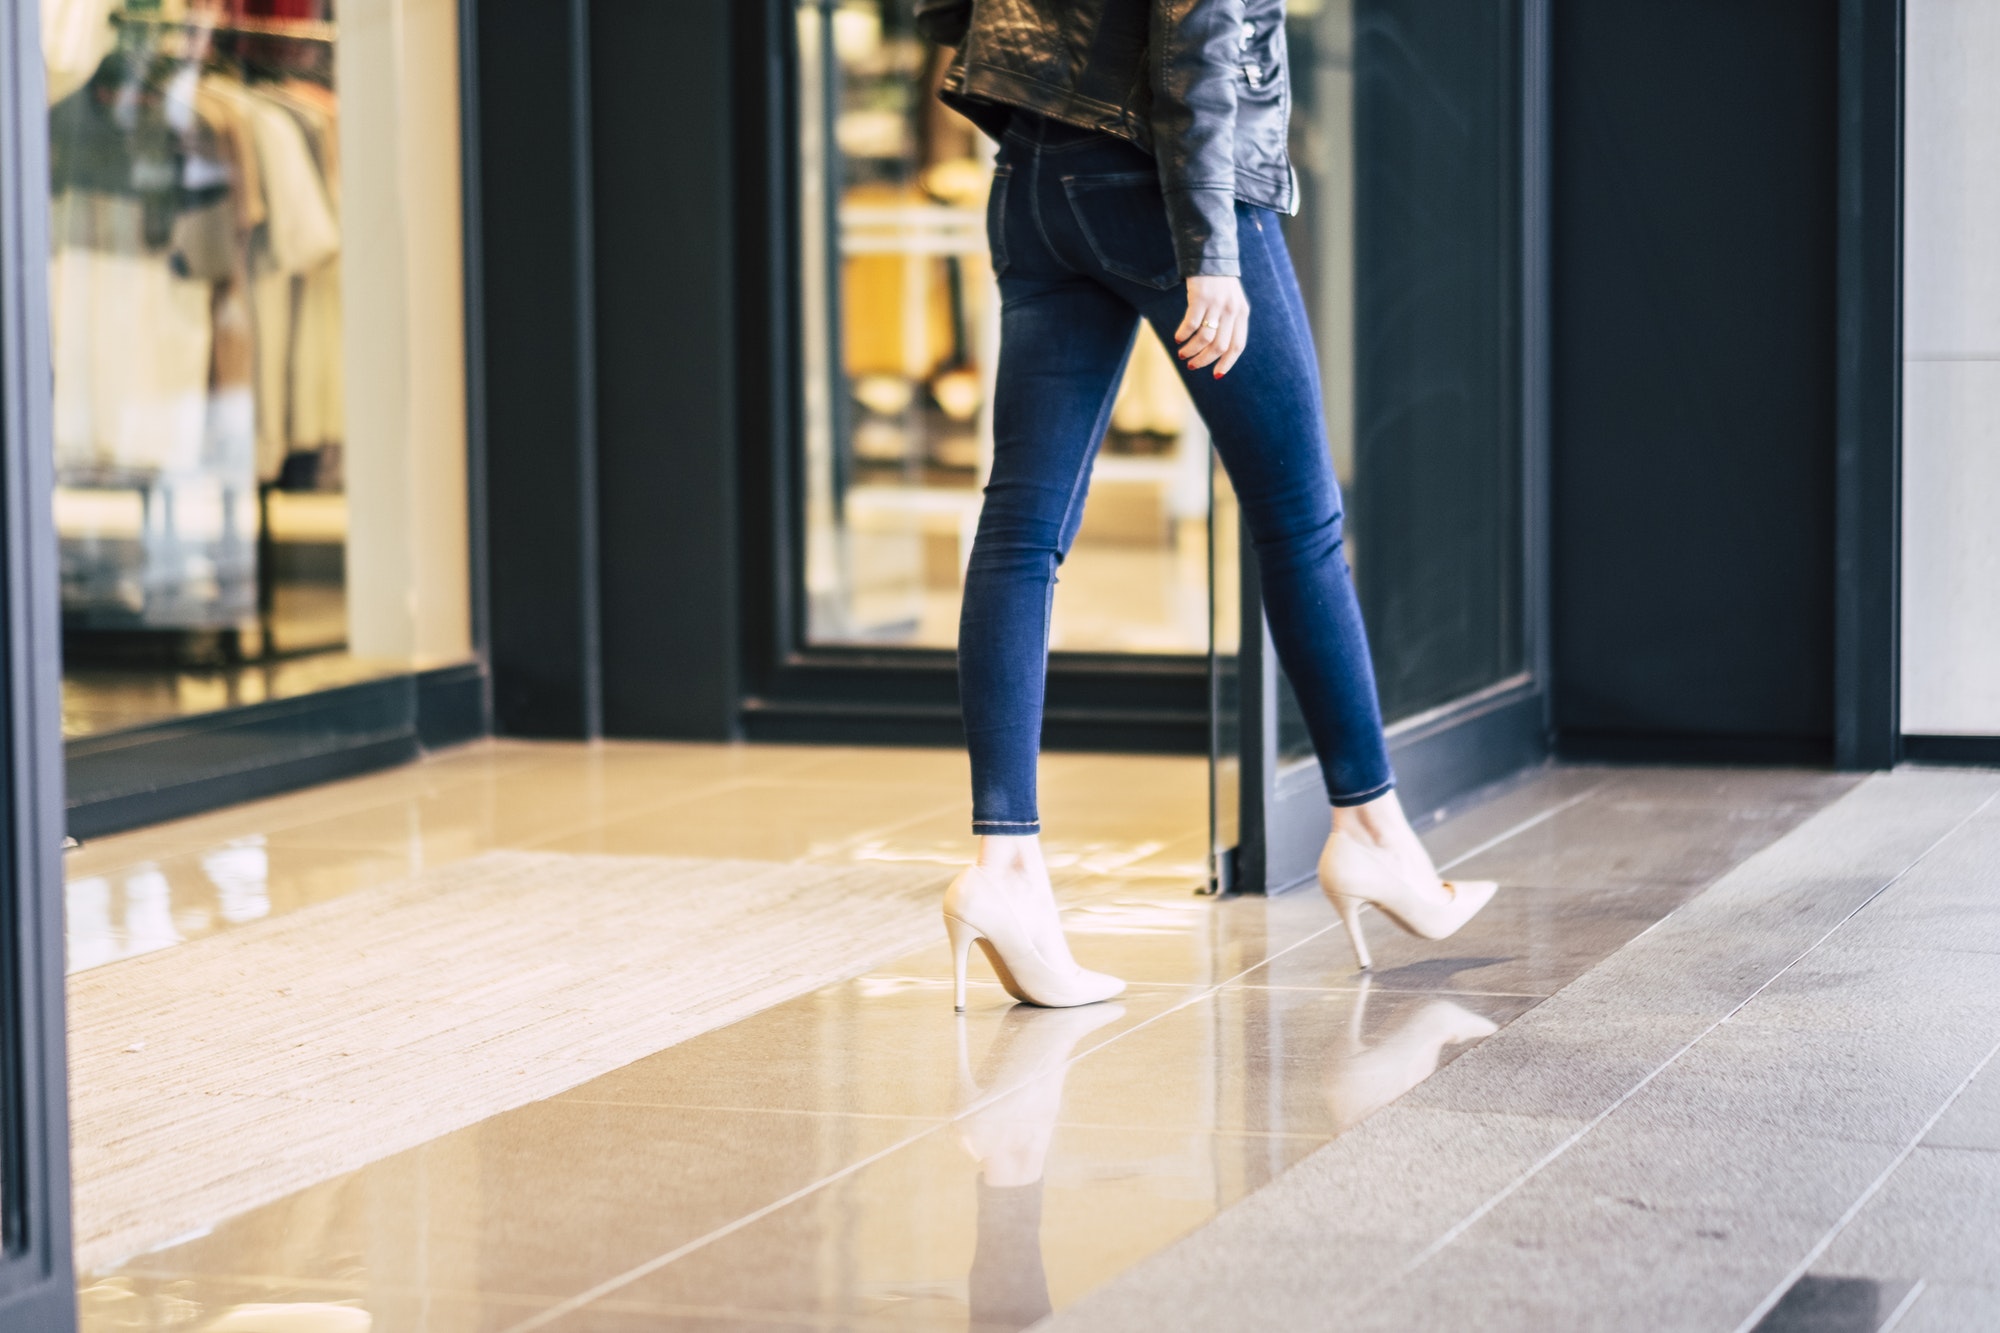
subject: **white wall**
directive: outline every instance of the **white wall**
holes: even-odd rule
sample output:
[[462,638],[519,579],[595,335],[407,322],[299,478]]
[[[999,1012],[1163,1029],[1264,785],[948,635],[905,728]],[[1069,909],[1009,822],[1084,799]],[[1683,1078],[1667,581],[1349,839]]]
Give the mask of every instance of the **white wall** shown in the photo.
[[2000,734],[2000,0],[1907,0],[1904,373],[1903,730],[1910,734]]
[[452,0],[341,0],[337,71],[341,103],[344,344],[347,390],[345,471],[349,502],[347,566],[350,647],[356,655],[422,666],[464,660],[471,652],[467,513],[456,6]]

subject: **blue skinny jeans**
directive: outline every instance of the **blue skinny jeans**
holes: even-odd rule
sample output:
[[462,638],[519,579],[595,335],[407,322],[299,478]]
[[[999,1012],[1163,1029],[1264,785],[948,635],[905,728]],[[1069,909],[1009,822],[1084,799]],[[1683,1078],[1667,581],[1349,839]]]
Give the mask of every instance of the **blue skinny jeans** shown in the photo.
[[[1036,768],[1044,703],[1049,624],[1056,574],[1078,532],[1091,468],[1139,325],[1148,322],[1168,348],[1187,308],[1153,158],[1123,141],[1017,113],[1000,151],[988,214],[989,241],[1002,299],[1002,334],[994,407],[995,457],[965,581],[959,636],[959,689],[971,761],[975,834],[1037,834]],[[1341,500],[1327,445],[1315,352],[1302,298],[1275,214],[1237,204],[1241,276],[1251,309],[1247,350],[1232,371],[1219,381],[1209,368],[1181,372],[1232,482],[1257,555],[1272,639],[1300,702],[1333,805],[1356,805],[1393,788],[1363,621],[1343,552]]]

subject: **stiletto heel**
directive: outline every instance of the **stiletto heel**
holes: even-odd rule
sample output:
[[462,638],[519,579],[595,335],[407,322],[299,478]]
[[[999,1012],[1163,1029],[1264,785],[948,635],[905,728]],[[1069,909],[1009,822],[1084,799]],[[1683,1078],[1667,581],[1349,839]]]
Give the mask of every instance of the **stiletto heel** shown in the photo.
[[966,976],[970,951],[979,936],[976,930],[963,921],[947,912],[945,918],[947,933],[953,957],[954,971],[954,1004],[956,1012],[964,1013],[966,1005]]
[[1361,902],[1344,894],[1332,893],[1330,897],[1352,943],[1360,969],[1365,972],[1372,968],[1372,961],[1359,917]]
[[1368,903],[1406,932],[1433,941],[1453,935],[1491,900],[1498,886],[1493,881],[1410,883],[1401,869],[1386,853],[1348,832],[1337,830],[1328,840],[1318,866],[1320,885],[1345,924],[1363,970],[1372,965],[1359,920],[1359,906]]
[[1064,1008],[1104,1001],[1124,992],[1125,983],[1117,978],[1083,969],[1068,957],[1052,899],[1043,907],[1030,895],[1025,902],[1005,881],[1006,872],[976,865],[963,872],[946,891],[943,915],[954,958],[955,1004],[963,1011],[965,970],[970,948],[976,942],[988,959],[1004,989],[1017,1000],[1044,1007]]

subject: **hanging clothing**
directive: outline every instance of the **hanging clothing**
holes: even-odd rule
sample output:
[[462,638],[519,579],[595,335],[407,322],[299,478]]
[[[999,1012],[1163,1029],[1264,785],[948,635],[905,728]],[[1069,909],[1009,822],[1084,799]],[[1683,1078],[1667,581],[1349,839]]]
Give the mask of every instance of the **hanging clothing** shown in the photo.
[[[250,248],[249,284],[256,352],[256,471],[266,481],[278,476],[288,452],[341,439],[343,384],[340,369],[337,257],[340,241],[335,205],[306,127],[280,94],[221,75],[211,75],[203,84],[212,96],[231,105],[245,124],[258,164],[264,220],[259,242]],[[300,427],[310,430],[312,438],[302,440]],[[334,276],[310,277],[325,268]]]
[[50,108],[51,302],[56,462],[63,485],[136,490],[145,496],[146,527],[136,546],[84,551],[63,538],[64,613],[82,627],[231,628],[257,613],[256,489],[282,472],[289,451],[338,443],[343,429],[340,339],[337,103],[331,90],[303,81],[255,83],[203,65],[212,48],[142,21],[117,28],[105,0],[42,0],[45,39],[65,63],[95,62],[85,75],[51,80],[60,95]]
[[[342,329],[340,265],[337,254],[303,273],[296,289],[297,306],[288,394],[290,398],[288,445],[294,451],[315,451],[344,440],[344,363],[341,351]],[[297,120],[319,172],[330,211],[337,217],[340,205],[339,135],[332,91],[295,79],[279,84],[259,85],[257,92],[283,108]]]
[[55,391],[54,431],[58,469],[79,474],[198,468],[203,456],[210,371],[213,285],[229,271],[232,242],[224,143],[193,114],[194,72],[169,61],[115,52],[103,60],[89,82],[51,107],[51,314]]

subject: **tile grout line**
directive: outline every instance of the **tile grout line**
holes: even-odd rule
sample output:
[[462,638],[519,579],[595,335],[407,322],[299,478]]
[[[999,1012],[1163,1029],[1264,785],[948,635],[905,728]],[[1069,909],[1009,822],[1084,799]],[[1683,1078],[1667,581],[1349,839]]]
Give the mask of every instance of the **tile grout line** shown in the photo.
[[1612,779],[1606,778],[1582,792],[1525,820],[1437,867],[1441,873],[1475,857],[1577,805],[1611,785]]
[[[713,1243],[720,1240],[941,1130],[1016,1090],[1007,1087],[971,1103],[944,1121],[876,1152],[679,1247],[572,1296],[505,1330],[509,1333],[532,1333]],[[1333,922],[1174,1005],[1071,1058],[1061,1066],[1065,1071],[1119,1040],[1213,996],[1242,977],[1335,929]],[[1513,827],[1453,861],[1451,866],[1516,836],[1610,785],[1609,778],[1586,791]]]
[[1926,1280],[1919,1278],[1875,1333],[1889,1333],[1898,1324],[1914,1305],[1926,1287]]
[[946,1126],[942,1123],[887,1146],[797,1190],[648,1261],[548,1307],[520,1323],[510,1326],[504,1333],[525,1333],[544,1327],[621,1288],[636,1282],[692,1253],[726,1237],[898,1151],[942,1130]]
[[[1891,1177],[1915,1151],[1938,1122],[2000,1051],[2000,1043],[1996,1043],[1897,1153],[1891,1161],[1797,1264],[1737,1327],[1736,1333],[1748,1333],[1825,1252],[1845,1229],[1886,1185]],[[1914,1291],[1882,1328],[1890,1326],[1914,1297]]]
[[1358,1303],[1363,1305],[1431,1260],[1588,1135],[1706,1037],[1722,1026],[1782,977],[1826,943],[1855,916],[1906,877],[1933,852],[2000,799],[2000,792],[1990,796],[1938,837],[1904,867],[1853,908],[1822,935],[1722,1016],[1668,1057],[1604,1109],[1463,1218],[1388,1277],[1364,1294]]
[[1227,984],[1241,990],[1253,990],[1342,994],[1366,993],[1375,996],[1439,996],[1447,998],[1500,998],[1542,1001],[1552,998],[1552,993],[1466,990],[1447,988],[1404,988],[1382,985],[1313,986],[1293,985],[1260,985],[1232,982]]
[[[947,1120],[882,1149],[651,1260],[605,1280],[508,1329],[504,1333],[530,1333],[585,1306],[755,1222],[951,1125],[1054,1071],[1044,1071],[1015,1086],[996,1090],[966,1105]],[[1227,984],[1255,969],[1248,967],[1115,1035],[1064,1062],[1061,1069],[1066,1070],[1128,1036],[1219,993]],[[1335,929],[1333,922],[1255,964],[1259,967]]]

